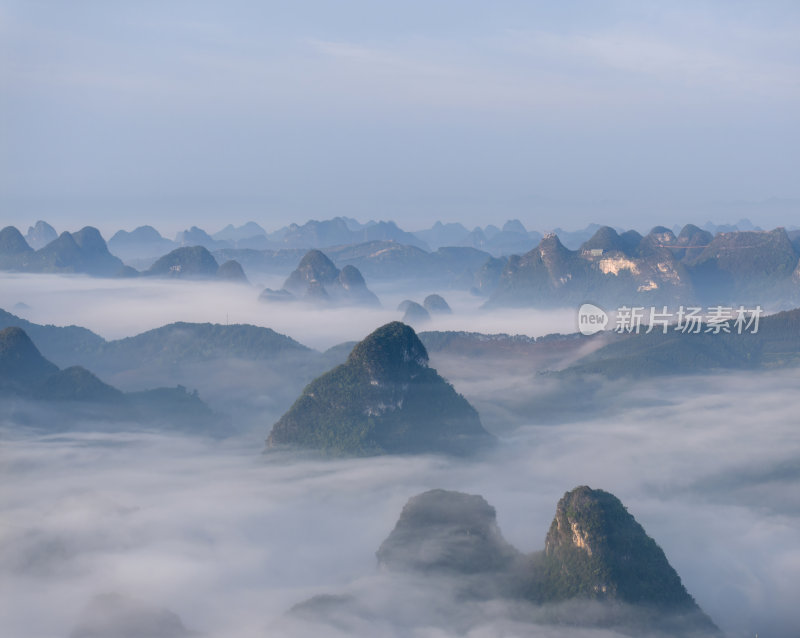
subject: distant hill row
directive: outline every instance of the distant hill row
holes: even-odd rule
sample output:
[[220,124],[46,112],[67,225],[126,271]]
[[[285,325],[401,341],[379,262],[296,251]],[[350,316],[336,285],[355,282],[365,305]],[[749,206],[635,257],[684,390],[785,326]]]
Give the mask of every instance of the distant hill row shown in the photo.
[[[800,365],[800,312],[800,307],[761,318],[757,333],[710,333],[703,330],[696,334],[657,330],[647,333],[619,334],[609,331],[588,337],[577,334],[554,334],[536,338],[523,335],[491,334],[451,331],[419,332],[420,338],[428,351],[477,359],[494,358],[557,361],[559,352],[578,353],[585,344],[596,341],[598,347],[579,357],[559,374],[599,374],[609,378],[689,374],[723,370],[766,370]],[[110,341],[83,327],[71,326],[39,325],[0,309],[0,328],[19,327],[27,333],[46,357],[61,366],[82,365],[107,371],[131,370],[141,366],[168,366],[187,361],[200,362],[226,358],[249,360],[268,360],[291,354],[317,358],[327,356],[269,328],[245,324],[173,323],[131,337]],[[342,363],[355,343],[346,343],[329,349],[335,363]]]
[[[543,237],[543,233],[536,230],[529,230],[518,220],[508,220],[501,226],[490,224],[484,227],[477,226],[470,230],[462,224],[436,222],[429,229],[407,232],[391,221],[371,221],[364,223],[345,217],[336,217],[329,220],[310,220],[303,225],[294,224],[269,232],[253,220],[237,227],[231,224],[212,234],[196,226],[180,232],[171,240],[163,236],[153,226],[143,225],[131,231],[121,230],[112,235],[108,242],[111,252],[125,261],[159,257],[177,247],[201,245],[210,250],[239,249],[265,250],[326,248],[380,241],[392,241],[430,251],[443,247],[473,247],[495,256],[525,253],[533,248]],[[31,248],[38,250],[57,238],[58,234],[50,224],[41,220],[27,230],[25,238]],[[602,227],[598,224],[589,224],[583,229],[572,231],[557,228],[553,230],[565,246],[576,249]],[[716,225],[708,222],[701,228],[710,233],[762,230],[743,218],[735,225]],[[671,229],[677,234],[680,228]]]
[[[197,433],[208,433],[218,424],[218,420],[206,404],[194,393],[190,393],[182,386],[157,388],[152,390],[125,393],[103,381],[82,365],[74,365],[61,369],[42,355],[27,333],[22,328],[14,326],[0,329],[0,399],[11,400],[0,403],[2,414],[9,406],[17,420],[24,412],[18,401],[28,401],[30,406],[54,407],[57,412],[45,419],[48,430],[70,429],[73,417],[80,421],[88,415],[104,421],[145,422],[154,427],[166,424],[190,429]],[[42,426],[40,414],[36,425]]]
[[[212,407],[223,412],[240,411],[259,429],[284,414],[283,424],[277,431],[273,443],[296,443],[302,439],[299,423],[323,423],[315,411],[328,418],[339,410],[350,417],[368,412],[336,403],[345,396],[361,397],[365,405],[404,405],[409,411],[415,409],[404,394],[414,383],[406,382],[400,396],[386,399],[383,369],[399,370],[417,358],[421,363],[408,373],[409,378],[429,379],[426,392],[438,385],[442,393],[435,404],[463,411],[458,420],[465,428],[474,416],[424,365],[429,354],[446,378],[453,374],[467,380],[474,369],[498,376],[530,373],[530,396],[513,409],[524,415],[526,422],[567,418],[582,410],[601,411],[605,401],[616,402],[616,394],[607,392],[608,383],[624,377],[626,384],[650,377],[789,368],[800,366],[800,308],[762,318],[757,334],[653,332],[627,335],[605,332],[588,337],[578,334],[535,337],[459,332],[420,332],[419,341],[401,324],[393,323],[360,344],[345,343],[320,353],[268,328],[248,325],[174,323],[123,339],[108,341],[84,328],[37,325],[0,309],[0,328],[24,331],[42,355],[33,356],[36,384],[26,386],[25,396],[43,396],[66,387],[104,388],[73,368],[81,366],[120,386],[135,390],[161,385],[197,387]],[[26,378],[24,357],[8,364],[7,381],[12,384]],[[402,448],[401,443],[362,439],[357,444],[360,450]],[[49,390],[39,384],[59,369],[74,369],[55,378]],[[396,347],[382,334],[402,336],[411,346]],[[325,447],[340,453],[341,441],[328,438]],[[326,392],[337,408],[318,404]],[[400,367],[380,357],[395,354]],[[108,388],[96,396],[118,396]],[[323,374],[351,361],[332,376]],[[292,400],[306,396],[290,411]],[[490,415],[489,422],[497,425],[499,419]],[[508,423],[509,412],[499,420]],[[485,400],[476,407],[489,406]]]
[[148,269],[141,273],[129,266],[125,265],[121,259],[111,253],[107,244],[97,229],[88,226],[75,233],[65,232],[35,250],[15,227],[9,226],[0,230],[0,270],[37,273],[85,274],[104,277],[128,277],[142,275],[148,276],[175,277],[188,273],[193,276],[238,281],[247,281],[240,265],[233,260],[220,265],[206,249],[200,246],[183,247],[172,251],[156,260]]
[[[106,243],[96,228],[88,227],[74,233],[65,232],[38,248],[34,248],[53,235],[41,221],[24,236],[14,226],[0,230],[0,269],[19,272],[82,273],[98,276],[146,276],[213,279],[241,282],[265,273],[286,275],[295,268],[283,291],[266,291],[265,299],[303,297],[311,299],[348,297],[374,306],[374,296],[367,288],[367,281],[399,282],[466,290],[486,298],[486,307],[561,307],[590,301],[610,306],[660,304],[761,304],[787,308],[800,304],[800,231],[772,230],[742,230],[714,233],[690,224],[676,232],[658,225],[645,235],[632,230],[621,232],[607,226],[599,227],[573,250],[554,232],[537,239],[518,222],[509,222],[492,237],[517,236],[525,241],[504,243],[510,252],[497,257],[487,250],[465,245],[438,246],[435,251],[425,250],[423,241],[389,222],[355,226],[354,220],[338,219],[283,228],[281,248],[230,248],[238,235],[256,230],[255,224],[226,229],[225,236],[235,239],[215,239],[196,227],[178,236],[185,247],[165,239],[148,226],[124,235],[125,250],[118,249],[122,230]],[[295,276],[313,262],[335,276],[315,287],[307,276],[301,290]],[[123,262],[119,255],[147,254],[146,245],[155,251],[141,272]],[[444,224],[416,234],[443,239],[456,235]]]

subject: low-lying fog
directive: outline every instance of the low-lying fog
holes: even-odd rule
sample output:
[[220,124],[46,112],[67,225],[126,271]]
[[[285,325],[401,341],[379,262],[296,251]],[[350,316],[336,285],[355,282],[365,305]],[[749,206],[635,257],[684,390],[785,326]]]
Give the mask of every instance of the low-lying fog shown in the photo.
[[[67,636],[84,605],[96,594],[116,591],[177,612],[189,628],[220,638],[276,635],[269,629],[289,607],[319,592],[340,593],[374,577],[376,549],[392,528],[407,498],[435,486],[482,494],[496,509],[505,538],[525,551],[541,549],[559,497],[581,483],[613,491],[658,542],[704,610],[731,636],[790,636],[800,625],[800,431],[797,426],[799,372],[755,375],[735,375],[672,380],[643,385],[640,392],[664,399],[659,407],[632,407],[613,420],[590,420],[574,424],[522,428],[485,461],[464,462],[428,457],[318,461],[261,455],[259,449],[237,443],[144,434],[27,436],[6,422],[3,433],[0,551],[0,634],[30,638]],[[426,618],[415,615],[392,624],[365,615],[362,635],[448,636],[448,632],[426,627]],[[498,614],[488,613],[469,635],[517,635]],[[281,632],[296,635],[339,635],[335,630],[283,622]],[[610,635],[607,631],[577,632],[541,628],[539,635]]]
[[[478,308],[486,300],[463,291],[451,291],[428,287],[399,290],[396,286],[368,284],[382,301],[383,308],[343,308],[322,310],[303,303],[260,302],[257,297],[264,287],[280,288],[286,277],[260,278],[254,286],[194,281],[144,279],[101,279],[82,276],[11,274],[0,272],[0,307],[36,323],[74,324],[89,328],[107,339],[123,338],[176,321],[223,323],[247,323],[269,327],[314,348],[325,349],[344,341],[359,340],[380,325],[403,317],[396,306],[407,297],[421,304],[427,294],[436,293],[443,295],[454,311],[453,315],[437,316],[420,328],[424,330],[462,330],[489,333],[527,334],[534,337],[550,333],[577,331],[577,310],[572,308],[552,311],[506,310],[496,313],[483,312]],[[26,304],[28,308],[14,308],[18,304]]]
[[[224,440],[137,433],[33,434],[12,421],[0,422],[0,521],[0,635],[16,638],[67,637],[85,605],[97,594],[117,592],[178,613],[187,627],[211,638],[245,638],[273,635],[346,635],[348,631],[281,620],[287,609],[317,593],[374,590],[375,554],[409,497],[434,486],[481,494],[497,509],[500,527],[509,541],[526,552],[541,549],[559,497],[581,483],[614,492],[663,549],[702,608],[731,636],[793,636],[800,625],[800,415],[799,371],[724,375],[609,384],[606,392],[618,410],[559,424],[530,412],[536,373],[507,366],[431,357],[433,362],[484,414],[484,422],[502,436],[501,446],[486,460],[468,462],[432,457],[317,460],[260,454],[274,414],[256,422],[250,436]],[[464,293],[425,289],[414,295],[374,287],[384,303],[384,310],[316,310],[307,306],[258,303],[259,287],[151,280],[110,280],[44,275],[2,275],[0,307],[38,323],[78,324],[109,338],[128,336],[174,321],[246,322],[267,326],[318,349],[361,338],[382,323],[400,318],[395,305],[406,296],[421,301],[430,291],[443,294],[456,312],[424,328],[539,334],[575,331],[574,310],[479,312],[480,300]],[[388,603],[371,601],[375,608],[358,620],[360,636],[447,636],[441,617],[469,636],[530,635],[531,626],[515,627],[502,607],[489,609],[440,605],[438,621],[421,610],[403,615],[400,600],[391,619],[382,614]],[[557,630],[539,625],[534,636],[610,636],[608,631]],[[417,585],[406,590],[408,606],[420,595],[437,600]]]

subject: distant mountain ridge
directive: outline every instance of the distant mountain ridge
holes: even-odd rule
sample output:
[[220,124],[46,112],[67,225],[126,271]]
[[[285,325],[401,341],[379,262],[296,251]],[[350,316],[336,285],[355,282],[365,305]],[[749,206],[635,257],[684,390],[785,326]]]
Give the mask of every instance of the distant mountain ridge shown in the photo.
[[135,260],[160,257],[178,247],[177,243],[165,238],[152,226],[146,225],[138,227],[131,231],[120,230],[111,237],[108,242],[109,250],[124,261]]
[[85,328],[74,326],[63,327],[50,325],[45,326],[33,323],[0,309],[0,328],[21,327],[47,356],[65,367],[78,365],[110,371],[115,371],[135,368],[145,364],[167,366],[189,361],[208,361],[218,358],[230,357],[247,360],[268,358],[283,353],[312,353],[310,349],[291,338],[267,328],[245,324],[224,324],[175,322],[130,337],[109,341]]
[[[39,273],[79,273],[97,276],[114,276],[121,272],[124,266],[120,259],[109,252],[107,245],[97,229],[88,226],[75,233],[64,232],[60,235],[37,250],[30,247],[16,228],[10,226],[0,230],[0,268],[13,271]],[[34,237],[43,236],[43,231],[30,230]]]
[[[24,330],[18,327],[8,327],[0,330],[0,397],[18,397],[40,402],[65,404],[64,410],[69,411],[68,404],[80,404],[104,407],[100,414],[103,418],[131,420],[144,415],[159,420],[175,418],[175,401],[183,415],[178,420],[187,417],[196,421],[198,427],[208,426],[213,417],[211,410],[195,395],[188,395],[183,388],[163,388],[131,394],[126,394],[102,381],[86,368],[77,365],[62,369],[44,358]],[[57,428],[64,424],[53,424]]]
[[324,305],[354,305],[379,306],[380,302],[375,294],[367,288],[365,280],[359,270],[351,265],[346,265],[340,271],[323,252],[315,249],[305,254],[294,271],[287,278],[281,290],[277,291],[265,288],[260,297],[262,301],[287,301],[297,299]]
[[767,231],[750,231],[719,234],[713,238],[696,227],[686,226],[677,237],[668,228],[656,227],[643,238],[632,230],[620,235],[611,227],[602,227],[577,251],[567,249],[555,234],[546,236],[535,249],[523,255],[510,257],[497,277],[496,284],[487,303],[487,307],[578,305],[588,300],[608,306],[630,305],[689,304],[700,301],[704,304],[767,303],[777,300],[796,305],[800,299],[800,256],[783,228]]
[[[555,307],[591,301],[605,305],[683,303],[743,303],[790,307],[800,304],[800,231],[778,228],[765,232],[744,219],[736,225],[686,225],[681,229],[656,226],[647,235],[594,224],[574,233],[561,230],[543,237],[517,220],[468,231],[463,225],[436,223],[430,229],[408,234],[392,222],[358,222],[345,217],[289,225],[270,233],[253,221],[238,227],[230,225],[213,235],[195,226],[178,234],[176,242],[169,241],[148,225],[114,234],[107,248],[96,230],[88,227],[77,233],[65,233],[34,251],[18,231],[9,226],[0,233],[0,269],[24,272],[83,273],[98,276],[137,276],[130,266],[123,267],[114,250],[135,266],[166,277],[193,269],[189,255],[212,250],[223,280],[245,281],[250,274],[287,274],[308,251],[322,248],[338,269],[353,265],[369,281],[424,281],[444,289],[463,289],[487,298],[486,307]],[[32,241],[52,236],[52,227],[42,222],[28,231]],[[193,276],[212,278],[210,261],[203,253]]]

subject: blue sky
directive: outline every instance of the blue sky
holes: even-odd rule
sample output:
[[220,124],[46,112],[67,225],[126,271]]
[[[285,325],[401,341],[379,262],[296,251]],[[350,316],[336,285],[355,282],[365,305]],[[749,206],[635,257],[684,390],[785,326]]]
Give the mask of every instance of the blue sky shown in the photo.
[[106,231],[149,223],[169,233],[194,223],[212,230],[253,219],[267,227],[343,214],[363,219],[393,219],[409,230],[428,226],[437,219],[476,225],[518,218],[531,228],[578,227],[592,221],[646,229],[655,224],[735,220],[745,215],[764,226],[796,223],[800,209],[800,125],[800,4],[793,2],[358,2],[354,1],[272,2],[0,2],[0,205],[5,223],[25,225],[43,217],[62,230],[91,223]]

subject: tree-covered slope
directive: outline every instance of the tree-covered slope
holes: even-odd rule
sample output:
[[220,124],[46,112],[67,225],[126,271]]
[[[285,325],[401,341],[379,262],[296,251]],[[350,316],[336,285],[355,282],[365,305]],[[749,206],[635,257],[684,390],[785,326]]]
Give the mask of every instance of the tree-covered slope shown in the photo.
[[494,438],[483,429],[477,413],[467,401],[428,364],[428,354],[412,328],[399,322],[392,322],[376,330],[353,348],[346,362],[312,381],[290,409],[274,425],[268,439],[270,448],[284,445],[318,450],[335,455],[361,455],[435,452],[457,454],[469,453],[492,442]]

